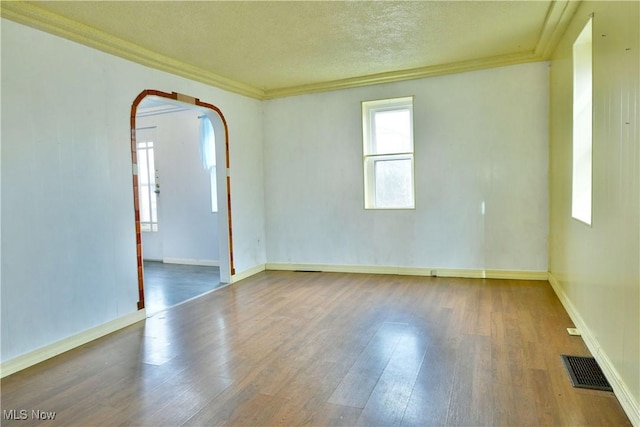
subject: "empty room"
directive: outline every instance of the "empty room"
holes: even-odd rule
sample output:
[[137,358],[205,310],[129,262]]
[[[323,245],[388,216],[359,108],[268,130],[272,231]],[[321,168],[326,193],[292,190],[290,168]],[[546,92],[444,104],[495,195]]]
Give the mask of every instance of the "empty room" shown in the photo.
[[163,2],[1,1],[0,361],[1,425],[198,425],[633,426],[640,427],[640,7],[639,1],[539,1],[315,1],[169,1]]

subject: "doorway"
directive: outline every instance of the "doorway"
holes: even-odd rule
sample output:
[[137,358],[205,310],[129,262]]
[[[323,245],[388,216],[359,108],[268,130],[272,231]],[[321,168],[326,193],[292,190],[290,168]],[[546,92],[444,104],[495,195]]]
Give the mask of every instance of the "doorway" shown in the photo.
[[[205,292],[222,283],[229,283],[234,272],[232,250],[230,187],[227,125],[223,115],[217,107],[180,94],[145,90],[134,100],[131,115],[131,141],[138,272],[139,309],[147,308],[157,311],[178,301],[193,298],[199,289]],[[219,158],[217,167],[198,169],[198,162],[186,164],[200,155],[199,138],[200,123],[207,122],[215,137],[214,158]],[[158,287],[174,283],[175,289],[163,296],[158,294]],[[203,175],[207,180],[206,187],[210,194],[203,194]],[[193,123],[193,127],[180,130],[190,119]],[[159,135],[167,130],[174,135]],[[150,282],[145,290],[145,277]],[[166,174],[161,171],[164,165]]]

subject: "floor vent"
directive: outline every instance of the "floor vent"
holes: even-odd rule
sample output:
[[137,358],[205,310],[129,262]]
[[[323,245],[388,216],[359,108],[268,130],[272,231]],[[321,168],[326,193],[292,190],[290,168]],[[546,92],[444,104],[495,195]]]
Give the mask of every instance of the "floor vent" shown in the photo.
[[573,387],[592,389],[607,391],[613,391],[610,385],[596,361],[593,357],[561,355],[562,360],[572,383]]

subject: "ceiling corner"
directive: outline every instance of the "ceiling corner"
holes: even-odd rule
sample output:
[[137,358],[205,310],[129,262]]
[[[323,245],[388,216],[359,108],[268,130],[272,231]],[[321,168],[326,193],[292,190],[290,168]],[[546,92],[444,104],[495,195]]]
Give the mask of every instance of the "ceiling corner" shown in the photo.
[[553,53],[562,36],[566,30],[582,0],[553,0],[550,4],[535,51],[535,55],[539,58],[543,60],[549,59]]

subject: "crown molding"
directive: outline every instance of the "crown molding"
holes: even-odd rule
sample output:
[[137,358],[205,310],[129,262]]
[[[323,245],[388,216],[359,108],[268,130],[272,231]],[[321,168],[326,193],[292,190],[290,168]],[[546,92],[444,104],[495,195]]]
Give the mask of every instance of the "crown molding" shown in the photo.
[[512,54],[389,72],[296,86],[265,90],[233,80],[171,58],[125,40],[22,1],[0,1],[0,16],[5,18],[70,40],[134,62],[238,94],[262,100],[337,90],[465,72],[523,63],[549,60],[551,56],[580,4],[580,0],[555,0],[550,3],[536,47],[533,51]]
[[153,51],[128,41],[115,37],[107,33],[56,14],[25,2],[17,1],[1,1],[0,6],[0,16],[15,22],[32,27],[105,52],[143,65],[193,80],[228,91],[258,99],[264,98],[264,91],[252,86],[244,84],[197,67],[190,65]]
[[547,60],[551,57],[561,38],[564,34],[566,30],[581,2],[580,0],[556,0],[551,2],[538,41],[534,54],[543,60]]
[[472,71],[530,62],[543,61],[532,52],[519,53],[452,63],[369,75],[326,82],[269,90],[265,90],[265,98],[269,99],[351,88],[378,84],[395,82]]
[[351,88],[376,84],[396,82],[485,69],[531,62],[545,61],[549,59],[553,53],[580,4],[582,0],[552,0],[549,6],[536,48],[532,51],[464,61],[370,75],[331,81],[270,90],[265,90],[265,99],[269,99]]

